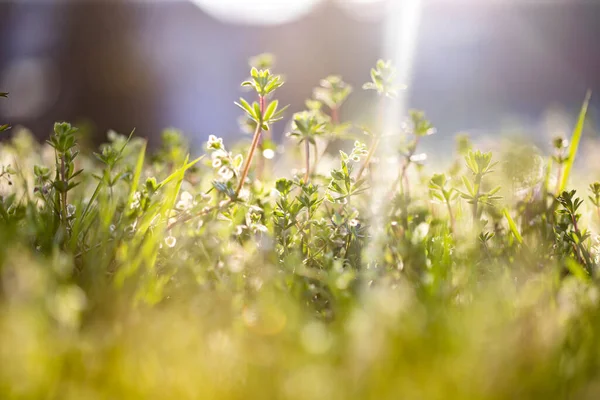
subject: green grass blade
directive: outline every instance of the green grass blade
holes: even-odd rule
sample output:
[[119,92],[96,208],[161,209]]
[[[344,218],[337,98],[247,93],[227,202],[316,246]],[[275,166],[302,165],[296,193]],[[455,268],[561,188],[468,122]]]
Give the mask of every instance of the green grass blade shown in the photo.
[[146,150],[147,142],[144,142],[140,150],[136,164],[135,170],[130,189],[126,208],[128,209],[133,201],[134,196],[138,186],[144,164]]
[[587,93],[580,112],[577,123],[573,132],[569,149],[569,153],[568,160],[566,161],[564,170],[557,195],[561,193],[565,190],[568,180],[577,152],[582,134],[588,107],[591,97],[591,91],[588,91]]
[[504,209],[503,214],[504,212],[505,219],[506,217],[510,229],[519,244],[523,244],[523,239],[514,221],[510,215],[508,209]]
[[187,162],[187,157],[186,159],[186,163],[181,167],[175,171],[161,182],[160,181],[159,187],[162,187],[168,183],[175,179],[182,173],[183,173],[193,166],[202,159],[204,158],[204,155],[203,155],[188,163]]

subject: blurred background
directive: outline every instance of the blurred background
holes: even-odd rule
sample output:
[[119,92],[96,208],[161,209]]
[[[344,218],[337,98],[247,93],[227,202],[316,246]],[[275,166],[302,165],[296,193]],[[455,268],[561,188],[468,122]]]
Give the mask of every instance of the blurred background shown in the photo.
[[[357,89],[369,79],[369,70],[379,58],[394,58],[408,87],[405,100],[408,107],[424,109],[439,131],[438,145],[451,142],[454,133],[467,131],[475,135],[493,135],[504,130],[526,133],[539,140],[558,133],[568,134],[588,87],[600,94],[600,1],[569,0],[541,1],[517,0],[196,0],[142,1],[30,0],[0,0],[0,91],[10,91],[10,99],[0,101],[0,121],[28,127],[40,138],[45,137],[56,119],[84,123],[93,128],[97,141],[103,141],[108,127],[126,134],[134,128],[154,144],[163,128],[174,127],[183,130],[194,145],[199,146],[209,134],[232,138],[240,134],[236,118],[241,114],[233,102],[244,94],[238,85],[248,76],[248,57],[267,51],[277,55],[276,72],[284,74],[287,82],[277,96],[295,112],[301,110],[313,87],[327,74],[339,74]],[[356,89],[342,112],[342,118],[355,118],[374,99]],[[596,121],[598,101],[593,99],[589,116]],[[284,124],[278,125],[275,135],[283,134]]]

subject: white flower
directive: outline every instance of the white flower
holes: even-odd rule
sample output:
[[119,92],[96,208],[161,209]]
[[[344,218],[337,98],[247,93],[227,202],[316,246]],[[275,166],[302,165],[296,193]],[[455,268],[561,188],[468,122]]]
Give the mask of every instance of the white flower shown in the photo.
[[194,198],[192,194],[184,190],[181,194],[180,199],[176,205],[176,209],[181,210],[186,210],[193,207],[196,203],[195,204]]
[[222,138],[219,138],[214,135],[209,135],[207,146],[208,149],[219,149],[222,147],[223,143],[223,142]]
[[176,244],[176,238],[172,236],[167,236],[169,237],[165,238],[165,244],[169,247],[171,248],[175,246]]
[[214,168],[218,168],[222,166],[222,160],[219,158],[214,158],[212,161],[212,167]]
[[229,157],[229,155],[226,151],[221,149],[217,149],[211,154],[211,158],[213,159],[220,158],[220,159]]
[[67,207],[67,215],[68,217],[72,217],[75,214],[76,208],[74,205],[70,204],[68,204]]
[[225,181],[229,180],[234,176],[234,172],[230,168],[226,166],[222,166],[219,170],[218,173]]
[[359,225],[359,220],[357,219],[353,219],[349,221],[348,224],[351,227],[355,227]]

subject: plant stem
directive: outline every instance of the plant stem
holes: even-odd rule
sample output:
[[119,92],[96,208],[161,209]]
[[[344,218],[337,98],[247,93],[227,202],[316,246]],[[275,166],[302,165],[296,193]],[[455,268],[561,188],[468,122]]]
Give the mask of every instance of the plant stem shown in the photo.
[[257,125],[249,151],[246,160],[237,188],[235,192],[235,197],[238,197],[240,192],[244,185],[244,183],[249,172],[249,169],[256,149],[260,140],[261,135],[262,131],[262,119],[264,114],[265,104],[265,100],[263,96],[259,96],[259,100],[261,115],[260,121],[257,122]]
[[305,140],[305,168],[304,183],[308,183],[310,171],[310,144],[308,140]]
[[559,190],[560,192],[560,188],[562,177],[562,164],[563,163],[559,162],[557,175],[556,190],[555,189],[556,196],[558,196],[560,195]]
[[333,125],[338,125],[339,123],[339,112],[338,107],[332,107],[331,110],[331,121]]
[[233,202],[232,200],[228,200],[220,204],[210,207],[199,212],[195,214],[189,214],[184,217],[173,222],[167,226],[166,230],[167,232],[173,229],[175,226],[188,221],[194,218],[204,216],[214,211],[218,211],[226,207]]
[[318,151],[317,142],[315,141],[314,145],[313,143],[314,151],[314,159],[311,171],[310,173],[311,177],[316,173],[316,169],[317,163],[319,159],[319,155]]
[[477,174],[475,178],[475,194],[473,200],[473,223],[475,224],[477,219],[478,211],[478,204],[480,193],[481,180],[482,178],[481,174]]
[[450,204],[449,199],[446,199],[446,203],[448,211],[450,224],[450,232],[452,235],[455,231],[455,221],[451,205]]
[[[61,193],[62,201],[62,205],[61,209],[63,221],[65,225],[65,229],[67,225],[67,192],[65,187],[65,190]],[[65,174],[66,176],[65,167],[64,154],[62,154],[60,158],[61,164],[61,181],[65,183],[66,185],[66,179]]]
[[356,178],[357,182],[360,179],[364,171],[370,163],[371,159],[375,152],[378,146],[380,141],[380,137],[376,136],[373,141],[371,148],[370,148],[366,158],[359,171]]

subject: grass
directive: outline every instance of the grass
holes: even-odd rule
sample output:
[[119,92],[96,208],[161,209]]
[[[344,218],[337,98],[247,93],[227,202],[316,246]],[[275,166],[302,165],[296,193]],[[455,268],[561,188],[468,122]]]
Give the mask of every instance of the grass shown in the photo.
[[[566,155],[566,138],[554,140],[554,154],[516,143],[498,154],[475,149],[467,137],[459,136],[452,166],[443,171],[426,164],[417,147],[436,131],[424,112],[412,110],[400,135],[397,178],[384,183],[386,191],[377,199],[372,184],[381,168],[392,168],[376,156],[387,140],[377,125],[364,127],[340,119],[340,110],[353,89],[336,75],[323,80],[304,111],[285,116],[274,98],[284,80],[269,70],[271,58],[259,57],[265,65],[253,69],[245,85],[257,102],[240,100],[242,129],[255,133],[251,144],[240,142],[229,149],[222,139],[210,135],[205,154],[190,158],[186,137],[174,130],[165,130],[160,147],[149,153],[144,139],[109,132],[108,141],[97,150],[79,144],[82,133],[68,123],[57,123],[47,144],[38,144],[26,130],[18,129],[1,146],[0,235],[0,397],[4,399],[213,399],[281,398],[290,399],[575,399],[596,399],[600,394],[600,300],[598,272],[599,250],[600,183],[590,184],[590,198],[567,187],[590,100],[588,94]],[[364,88],[385,101],[397,92],[393,65],[380,61]],[[290,139],[299,144],[272,159],[272,144],[261,136],[282,118],[291,121]],[[325,152],[334,141],[343,145],[338,155]]]

